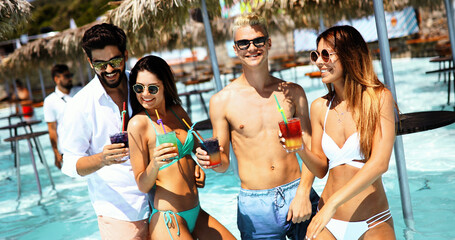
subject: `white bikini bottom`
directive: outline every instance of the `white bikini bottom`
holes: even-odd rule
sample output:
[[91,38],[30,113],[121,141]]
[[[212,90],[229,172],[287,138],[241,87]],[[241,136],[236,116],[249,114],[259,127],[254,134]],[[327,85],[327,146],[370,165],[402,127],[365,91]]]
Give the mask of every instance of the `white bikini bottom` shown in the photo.
[[337,240],[351,240],[358,239],[368,230],[386,221],[392,217],[389,209],[375,215],[364,221],[353,222],[349,222],[335,219],[331,219],[326,226],[326,227],[332,234]]

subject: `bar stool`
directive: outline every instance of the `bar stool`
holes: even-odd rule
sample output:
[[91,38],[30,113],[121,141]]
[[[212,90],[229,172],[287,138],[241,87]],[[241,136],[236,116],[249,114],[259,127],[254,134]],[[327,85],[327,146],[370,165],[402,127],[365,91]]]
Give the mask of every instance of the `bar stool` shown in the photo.
[[[22,123],[24,121],[23,117],[24,115],[20,113],[15,113],[4,117],[1,117],[0,120],[7,119],[8,121],[8,125],[12,125],[11,120],[13,118],[19,118]],[[12,128],[9,128],[9,136],[12,137],[14,136]],[[11,141],[11,150],[14,151],[13,141],[12,143]]]
[[184,96],[186,97],[186,101],[188,116],[192,117],[191,100],[191,95],[199,95],[201,106],[202,104],[203,109],[207,116],[208,118],[209,116],[209,112],[207,108],[206,104],[202,95],[204,93],[205,93],[215,90],[212,88],[208,88],[210,89],[198,90],[193,90],[188,92],[180,93],[179,96]]
[[[41,185],[37,168],[35,159],[32,145],[30,139],[35,139],[40,136],[49,133],[46,131],[42,131],[38,132],[30,133],[23,134],[8,138],[4,139],[4,141],[9,142],[15,142],[15,149],[16,171],[17,178],[18,198],[19,199],[21,195],[20,170],[20,154],[18,141],[26,139],[30,153],[32,164],[37,184],[40,197],[42,197],[42,192]],[[53,190],[55,190],[55,187],[50,170],[45,159],[44,158],[42,162],[47,172]],[[35,141],[38,154],[44,157],[43,153],[42,148],[39,141]]]
[[[32,126],[33,125],[38,124],[42,122],[41,120],[32,120],[28,121],[22,121],[15,124],[6,126],[0,127],[0,131],[1,130],[9,129],[10,133],[10,138],[18,135],[18,130],[16,129],[23,127],[26,134],[31,133],[33,133]],[[44,156],[42,152],[38,150],[39,157],[42,163],[44,160]],[[11,140],[11,150],[14,154],[15,150],[15,142]],[[39,143],[39,139],[33,137],[33,140],[36,147]],[[17,158],[16,154],[14,161],[16,165],[16,156]]]

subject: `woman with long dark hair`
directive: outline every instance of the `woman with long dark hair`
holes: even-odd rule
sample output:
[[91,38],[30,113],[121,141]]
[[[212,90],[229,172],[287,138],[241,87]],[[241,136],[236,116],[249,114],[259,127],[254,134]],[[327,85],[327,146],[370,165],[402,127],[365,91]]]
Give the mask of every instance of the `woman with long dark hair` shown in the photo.
[[[128,124],[130,157],[133,171],[139,190],[149,194],[149,199],[152,210],[149,222],[150,238],[155,239],[188,239],[192,238],[205,239],[234,239],[231,233],[215,219],[200,208],[197,188],[194,175],[196,164],[190,154],[195,148],[195,138],[182,119],[191,124],[189,117],[182,107],[177,91],[173,74],[170,67],[163,59],[151,55],[140,59],[132,69],[130,75],[130,98],[133,111],[133,116]],[[174,153],[175,149],[174,144],[160,142],[156,136],[165,132],[175,131],[177,139],[178,153]]]

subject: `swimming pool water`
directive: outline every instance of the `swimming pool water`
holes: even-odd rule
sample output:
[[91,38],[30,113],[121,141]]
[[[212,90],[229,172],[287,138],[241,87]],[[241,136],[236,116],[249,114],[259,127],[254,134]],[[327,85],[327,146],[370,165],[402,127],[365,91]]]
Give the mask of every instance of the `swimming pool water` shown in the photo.
[[[47,135],[40,137],[56,186],[56,191],[52,190],[46,173],[42,165],[37,163],[43,188],[43,198],[39,197],[27,147],[25,142],[20,142],[21,155],[23,156],[21,172],[22,198],[17,202],[17,182],[10,145],[2,140],[8,136],[8,131],[2,130],[0,146],[0,239],[100,239],[95,215],[90,203],[86,185],[83,179],[72,179],[60,173],[53,165],[53,155]],[[394,222],[397,239],[455,239],[455,230],[453,220],[455,213],[455,124],[441,128],[402,136],[403,140],[415,223],[415,231],[407,230],[403,218],[394,154],[392,154],[389,170],[383,178]],[[402,113],[421,111],[440,110],[447,100],[447,84],[438,80],[437,74],[426,76],[425,71],[437,69],[437,64],[429,63],[428,58],[419,59],[393,59],[394,75],[397,93],[398,105]],[[200,190],[201,207],[225,225],[239,239],[236,223],[236,199],[239,188],[239,181],[232,170],[222,175],[211,170],[207,172],[206,187]],[[303,74],[317,69],[313,66],[297,67],[297,81],[306,91],[309,103],[326,92],[319,79],[310,79]],[[194,95],[192,121],[202,120],[207,118],[197,99]],[[316,179],[314,185],[316,192],[321,193],[326,179]],[[294,70],[287,70],[282,72],[284,79],[294,81]],[[42,123],[33,127],[36,131],[47,130],[46,124]],[[10,109],[0,109],[0,118],[10,114]],[[375,66],[380,79],[382,79],[380,63],[376,61]],[[214,87],[212,82],[197,86],[201,89]],[[42,109],[36,109],[37,119],[43,119]],[[179,84],[179,92],[191,90]],[[204,137],[212,135],[210,131],[201,131]],[[6,120],[0,120],[0,126],[8,125]],[[207,103],[212,93],[204,95]],[[446,110],[452,110],[446,106]]]

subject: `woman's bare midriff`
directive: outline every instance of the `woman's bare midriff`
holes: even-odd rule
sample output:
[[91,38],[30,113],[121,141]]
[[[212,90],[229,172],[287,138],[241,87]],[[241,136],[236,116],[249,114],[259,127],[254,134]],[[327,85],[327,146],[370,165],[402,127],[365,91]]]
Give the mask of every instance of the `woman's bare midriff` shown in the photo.
[[[358,194],[337,208],[337,210],[333,217],[335,219],[346,221],[363,221],[389,208],[385,192],[382,183],[382,179],[378,178],[374,183]],[[326,185],[320,199],[319,205],[319,209],[321,209],[325,201],[337,191],[348,183],[349,181],[360,169],[349,165],[344,164],[336,167],[330,170]]]
[[161,210],[171,210],[175,212],[179,212],[191,209],[197,206],[199,202],[198,197],[198,191],[196,186],[194,177],[195,167],[193,160],[189,157],[185,157],[168,167],[162,170],[158,174],[158,178],[156,182],[156,187],[154,203],[154,208]]

